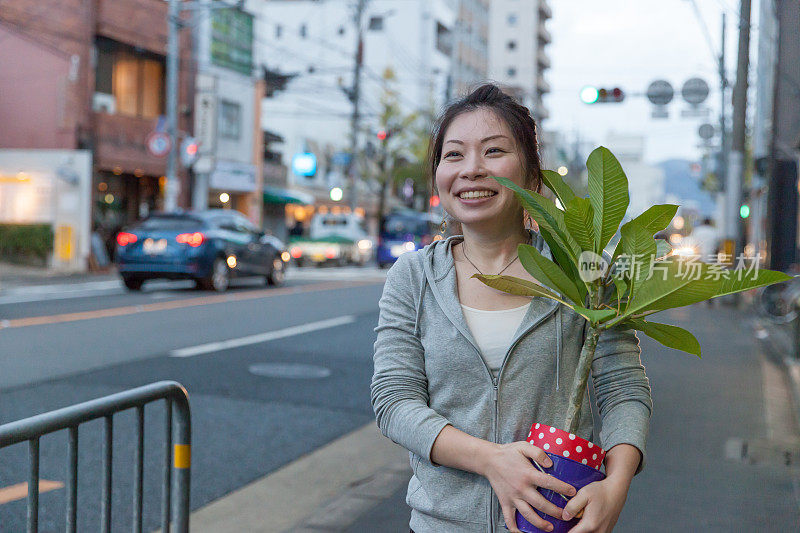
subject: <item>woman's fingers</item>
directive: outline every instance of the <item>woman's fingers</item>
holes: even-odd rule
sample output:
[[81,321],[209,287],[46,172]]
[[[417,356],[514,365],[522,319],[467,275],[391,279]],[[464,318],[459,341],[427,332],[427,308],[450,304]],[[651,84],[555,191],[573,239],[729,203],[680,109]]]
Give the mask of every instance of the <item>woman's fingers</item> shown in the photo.
[[580,514],[587,504],[588,502],[588,493],[584,491],[580,493],[569,501],[565,506],[562,513],[562,520],[568,520]]
[[561,519],[563,511],[563,509],[544,498],[545,497],[534,488],[532,488],[522,494],[522,496],[526,503],[544,513],[555,518]]
[[576,489],[572,486],[548,474],[536,471],[535,476],[535,482],[538,487],[552,490],[568,497],[576,496],[577,492]]
[[535,461],[540,465],[548,468],[552,466],[552,461],[548,455],[540,448],[532,444],[527,444],[521,448],[524,455],[531,459]]
[[515,510],[514,506],[508,505],[501,505],[501,507],[506,527],[510,532],[515,533],[521,533],[519,529],[516,527]]
[[[553,527],[551,523],[540,517],[526,501],[522,500],[517,500],[514,505],[519,513],[530,523],[541,530],[548,531],[552,531]],[[516,530],[516,524],[514,524],[515,528]]]

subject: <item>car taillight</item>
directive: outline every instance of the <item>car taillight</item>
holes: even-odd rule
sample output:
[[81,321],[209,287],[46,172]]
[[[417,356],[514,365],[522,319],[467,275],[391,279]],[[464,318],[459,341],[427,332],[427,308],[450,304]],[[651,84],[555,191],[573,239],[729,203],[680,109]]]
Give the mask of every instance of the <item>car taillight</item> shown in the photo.
[[198,247],[203,243],[205,239],[205,234],[198,232],[193,233],[186,233],[180,234],[176,236],[176,242],[183,244],[188,244],[192,247]]
[[332,247],[328,247],[330,248],[326,248],[325,253],[326,258],[331,259],[332,259],[336,258],[337,254],[337,250]]
[[123,247],[129,244],[135,243],[137,240],[137,236],[134,234],[126,232],[120,232],[117,236],[117,241],[118,245]]
[[299,247],[292,247],[290,251],[291,256],[296,259],[300,258],[302,255],[302,249]]

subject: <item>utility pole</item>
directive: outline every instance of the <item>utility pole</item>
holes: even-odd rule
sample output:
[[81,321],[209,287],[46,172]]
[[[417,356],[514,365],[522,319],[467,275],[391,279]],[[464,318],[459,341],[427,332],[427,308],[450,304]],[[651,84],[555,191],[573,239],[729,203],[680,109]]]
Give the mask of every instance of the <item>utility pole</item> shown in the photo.
[[[718,161],[718,178],[720,185],[724,185],[725,190],[727,191],[728,164],[729,162],[729,148],[726,119],[727,99],[726,95],[728,86],[725,59],[726,35],[726,15],[723,11],[722,15],[721,48],[718,65],[720,82],[720,115],[719,119],[720,125],[720,149]],[[722,198],[721,220],[717,221],[722,236],[727,235],[728,229],[728,222],[725,207],[725,195],[720,195]]]
[[742,200],[742,188],[745,169],[744,165],[746,122],[747,96],[749,63],[751,0],[741,0],[739,19],[739,39],[737,65],[737,75],[733,93],[733,108],[732,145],[726,195],[727,200],[725,214],[727,220],[725,240],[733,240],[732,253],[732,261],[742,252],[743,247],[744,223],[739,214],[739,210]]
[[168,31],[166,77],[166,124],[167,134],[171,142],[167,160],[165,200],[164,211],[174,211],[177,207],[177,201],[180,190],[177,174],[177,161],[179,140],[178,135],[177,117],[178,95],[179,43],[179,33],[181,25],[180,16],[180,0],[169,0],[167,17]]
[[349,189],[349,201],[351,209],[355,211],[357,204],[357,168],[358,135],[360,124],[360,92],[361,72],[363,64],[363,27],[362,20],[366,5],[366,0],[358,0],[354,17],[357,38],[353,74],[353,86],[346,92],[353,105],[351,120],[350,152],[351,156],[348,167]]

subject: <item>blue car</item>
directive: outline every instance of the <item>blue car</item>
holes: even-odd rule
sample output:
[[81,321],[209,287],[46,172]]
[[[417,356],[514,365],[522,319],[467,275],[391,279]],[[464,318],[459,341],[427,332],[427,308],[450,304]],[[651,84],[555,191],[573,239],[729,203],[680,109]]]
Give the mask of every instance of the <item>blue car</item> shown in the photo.
[[376,252],[377,263],[382,268],[389,266],[395,262],[399,256],[406,252],[418,250],[431,242],[435,237],[437,230],[436,225],[430,214],[412,211],[408,210],[390,214],[385,218],[379,234],[379,240]]
[[282,284],[289,255],[281,241],[260,231],[242,214],[232,210],[215,209],[201,212],[182,211],[154,214],[138,224],[118,233],[115,262],[125,285],[130,290],[140,290],[145,281],[151,279],[192,279],[201,288],[224,292],[233,276],[264,276],[268,285]]

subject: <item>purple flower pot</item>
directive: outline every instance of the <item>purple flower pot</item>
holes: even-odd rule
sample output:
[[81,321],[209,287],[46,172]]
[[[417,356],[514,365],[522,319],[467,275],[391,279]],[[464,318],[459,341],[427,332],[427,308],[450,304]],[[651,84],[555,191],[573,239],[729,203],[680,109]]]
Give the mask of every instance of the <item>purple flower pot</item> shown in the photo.
[[[573,486],[579,490],[590,483],[605,479],[605,474],[591,467],[553,453],[546,452],[553,462],[553,466],[549,468],[542,467],[545,472]],[[554,518],[534,508],[534,510],[538,515],[552,524],[554,528],[552,533],[566,533],[580,521],[577,517],[567,521]],[[548,489],[539,488],[538,490],[548,501],[563,509],[567,502],[560,494]],[[531,524],[521,515],[517,511],[516,516],[516,525],[522,532],[529,533],[546,532]]]

